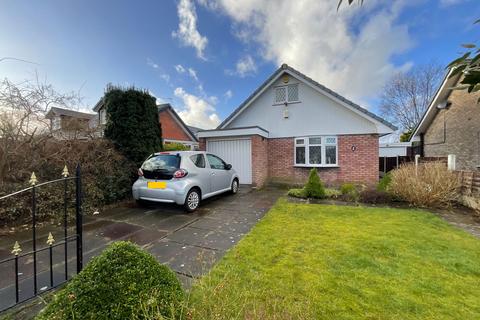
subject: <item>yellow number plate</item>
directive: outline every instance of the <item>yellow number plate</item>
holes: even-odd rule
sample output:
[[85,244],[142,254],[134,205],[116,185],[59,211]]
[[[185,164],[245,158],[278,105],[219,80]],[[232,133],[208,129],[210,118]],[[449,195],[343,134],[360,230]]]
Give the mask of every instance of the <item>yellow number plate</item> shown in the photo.
[[165,189],[167,184],[165,183],[167,182],[148,182],[147,184],[148,188],[155,189]]

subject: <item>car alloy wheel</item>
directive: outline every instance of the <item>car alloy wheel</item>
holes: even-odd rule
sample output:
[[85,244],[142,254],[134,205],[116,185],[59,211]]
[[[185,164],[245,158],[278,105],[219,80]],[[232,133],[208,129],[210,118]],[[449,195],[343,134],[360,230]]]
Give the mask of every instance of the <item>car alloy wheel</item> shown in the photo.
[[236,181],[235,179],[232,183],[232,193],[235,194],[238,192],[239,186],[237,179]]
[[187,205],[188,209],[192,211],[196,209],[198,207],[200,199],[199,196],[198,192],[195,190],[193,190],[189,192],[187,199]]

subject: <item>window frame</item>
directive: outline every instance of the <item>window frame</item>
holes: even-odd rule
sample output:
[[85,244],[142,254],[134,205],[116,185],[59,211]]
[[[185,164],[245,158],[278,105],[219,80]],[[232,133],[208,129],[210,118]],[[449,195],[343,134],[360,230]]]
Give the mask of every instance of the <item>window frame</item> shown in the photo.
[[[339,167],[338,150],[338,136],[327,135],[323,136],[310,136],[294,137],[294,166],[297,167]],[[310,146],[321,146],[321,164],[310,164]],[[336,162],[333,164],[327,164],[326,151],[326,146],[335,146],[336,156]],[[297,151],[297,147],[303,147],[305,150],[305,163],[297,163],[296,159]],[[314,143],[310,144],[309,138],[321,138],[321,144]],[[335,143],[327,143],[327,138],[335,138]],[[303,139],[304,144],[298,144],[296,140]]]
[[[279,85],[274,87],[273,98],[273,105],[283,105],[286,103],[290,104],[295,103],[300,103],[300,98],[299,100],[300,94],[300,88],[299,83],[291,83],[293,84]],[[297,100],[289,100],[289,93],[288,87],[290,86],[297,86]],[[280,88],[284,88],[285,92],[285,100],[281,102],[277,102],[276,99],[276,90]]]

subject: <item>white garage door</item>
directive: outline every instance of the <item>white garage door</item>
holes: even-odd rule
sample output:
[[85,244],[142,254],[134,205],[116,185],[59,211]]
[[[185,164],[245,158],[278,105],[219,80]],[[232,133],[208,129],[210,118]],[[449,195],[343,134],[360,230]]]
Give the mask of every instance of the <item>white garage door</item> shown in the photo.
[[207,145],[206,147],[207,151],[212,153],[218,156],[231,165],[235,169],[239,176],[240,184],[252,184],[252,172],[251,149],[251,139],[233,139],[231,140],[215,140],[213,141],[207,140]]

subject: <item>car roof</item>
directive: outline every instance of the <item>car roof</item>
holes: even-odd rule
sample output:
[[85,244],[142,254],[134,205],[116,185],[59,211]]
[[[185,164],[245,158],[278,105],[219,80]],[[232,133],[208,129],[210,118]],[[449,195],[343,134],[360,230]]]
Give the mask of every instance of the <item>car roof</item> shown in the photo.
[[207,152],[203,151],[166,151],[162,152],[158,152],[154,154],[156,155],[167,154],[173,155],[177,155],[177,154],[181,156],[184,155],[188,156],[189,155],[200,154],[204,154]]

